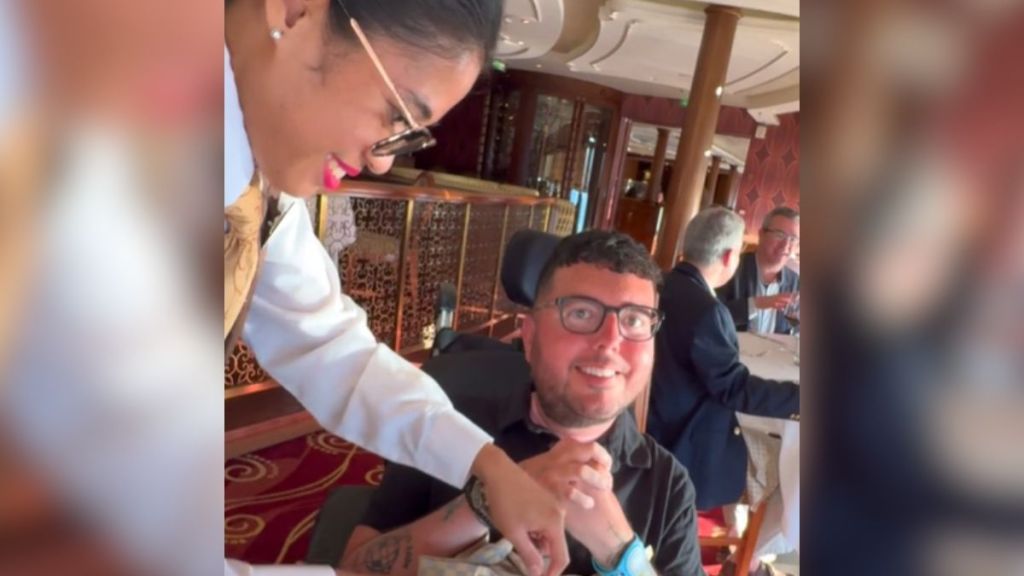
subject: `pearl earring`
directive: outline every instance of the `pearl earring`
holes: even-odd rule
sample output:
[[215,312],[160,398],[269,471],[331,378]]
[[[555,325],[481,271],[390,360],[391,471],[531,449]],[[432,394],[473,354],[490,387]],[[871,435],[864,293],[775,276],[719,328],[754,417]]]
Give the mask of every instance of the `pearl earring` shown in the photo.
[[270,36],[274,41],[278,41],[282,38],[284,33],[281,29],[277,28],[273,28],[270,32]]

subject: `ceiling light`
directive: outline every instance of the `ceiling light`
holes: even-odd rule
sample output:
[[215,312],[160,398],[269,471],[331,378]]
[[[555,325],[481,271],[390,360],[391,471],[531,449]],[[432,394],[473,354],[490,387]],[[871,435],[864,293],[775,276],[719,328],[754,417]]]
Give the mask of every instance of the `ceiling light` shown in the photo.
[[542,64],[539,63],[534,66],[539,69],[542,68]]
[[530,24],[532,21],[530,19],[526,18],[522,18],[521,21],[522,24]]
[[507,23],[512,23],[513,19],[509,16],[505,16],[504,18],[504,22]]
[[514,42],[519,46],[525,46],[526,44],[526,42],[521,40]]
[[705,149],[704,155],[705,157],[710,158],[712,155],[712,151],[711,149],[707,149],[706,151]]
[[716,89],[715,91],[716,97],[721,97],[724,91],[723,86],[719,85]]

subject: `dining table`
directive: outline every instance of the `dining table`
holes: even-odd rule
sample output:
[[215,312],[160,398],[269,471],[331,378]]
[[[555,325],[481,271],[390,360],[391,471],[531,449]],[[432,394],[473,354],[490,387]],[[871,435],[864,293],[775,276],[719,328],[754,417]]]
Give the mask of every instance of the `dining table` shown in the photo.
[[[739,424],[745,436],[756,435],[777,440],[779,447],[778,472],[778,484],[759,505],[767,506],[755,551],[755,556],[799,550],[800,466],[800,420],[761,417],[737,412]],[[770,379],[800,382],[799,350],[799,336],[779,334],[761,334],[741,331],[738,335],[740,358],[753,375]]]

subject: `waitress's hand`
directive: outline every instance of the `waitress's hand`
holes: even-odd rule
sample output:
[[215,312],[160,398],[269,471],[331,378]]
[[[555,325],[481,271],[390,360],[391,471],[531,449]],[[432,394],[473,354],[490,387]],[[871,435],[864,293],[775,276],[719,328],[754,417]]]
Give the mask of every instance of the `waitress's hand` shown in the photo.
[[512,543],[529,570],[531,576],[558,576],[568,565],[569,559],[564,530],[564,510],[553,495],[543,488],[501,450],[492,444],[487,444],[478,454],[473,464],[472,473],[480,479],[484,486],[491,518],[495,527]]

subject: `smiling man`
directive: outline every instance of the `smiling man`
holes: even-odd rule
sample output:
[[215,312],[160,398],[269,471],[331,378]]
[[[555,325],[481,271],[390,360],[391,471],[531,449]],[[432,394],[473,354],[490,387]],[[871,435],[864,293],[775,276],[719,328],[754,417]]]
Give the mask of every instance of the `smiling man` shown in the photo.
[[[650,382],[654,357],[654,336],[661,324],[657,298],[662,275],[643,247],[620,233],[590,230],[561,240],[541,273],[534,307],[524,318],[522,330],[526,367],[521,354],[513,352],[480,352],[442,356],[423,367],[443,384],[449,383],[441,373],[505,374],[501,380],[479,378],[466,390],[447,389],[455,406],[494,437],[496,442],[535,479],[558,497],[565,507],[570,557],[569,574],[702,574],[697,537],[694,489],[683,466],[649,437],[640,433],[628,408]],[[450,557],[476,542],[489,531],[480,503],[410,468],[390,464],[361,525],[352,534],[342,565],[349,570],[396,574],[415,574],[418,556]],[[513,363],[518,363],[522,377],[508,376]],[[646,547],[654,548],[653,560],[647,561]]]

